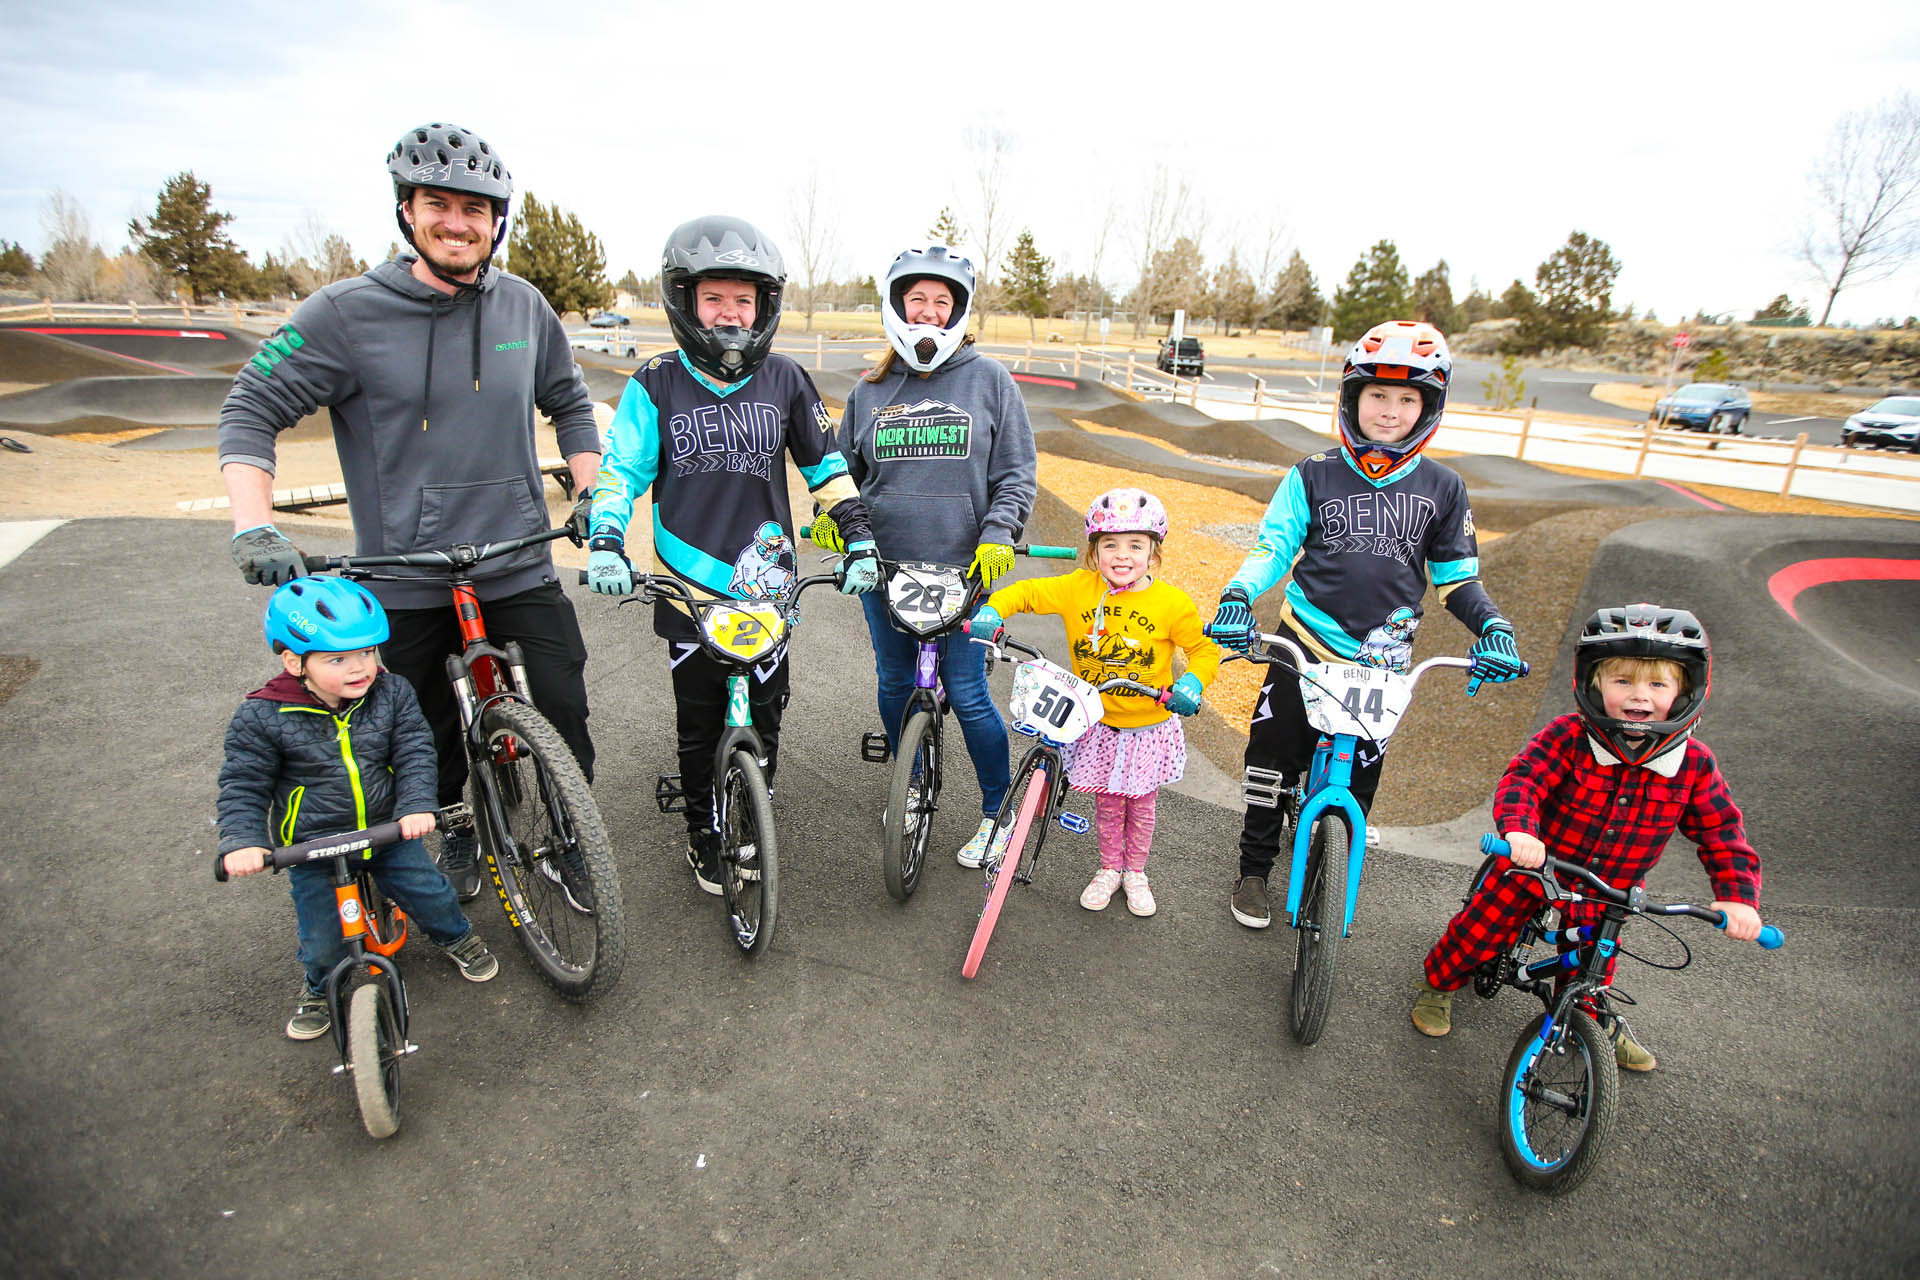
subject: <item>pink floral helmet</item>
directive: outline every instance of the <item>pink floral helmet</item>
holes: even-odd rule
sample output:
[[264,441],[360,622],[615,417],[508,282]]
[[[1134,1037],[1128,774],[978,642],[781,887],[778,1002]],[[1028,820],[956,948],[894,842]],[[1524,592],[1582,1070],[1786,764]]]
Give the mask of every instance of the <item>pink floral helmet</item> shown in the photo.
[[1158,498],[1138,488],[1116,488],[1097,497],[1088,508],[1085,521],[1086,535],[1089,541],[1103,533],[1144,533],[1152,537],[1156,544],[1163,541],[1168,531],[1168,519],[1165,507]]

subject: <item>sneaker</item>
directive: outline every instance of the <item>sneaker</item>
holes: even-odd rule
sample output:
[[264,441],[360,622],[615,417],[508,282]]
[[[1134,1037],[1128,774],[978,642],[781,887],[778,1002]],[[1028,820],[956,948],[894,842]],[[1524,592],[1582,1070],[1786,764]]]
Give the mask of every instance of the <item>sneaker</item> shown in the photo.
[[719,839],[717,833],[705,832],[695,836],[690,835],[686,850],[686,861],[693,873],[697,886],[706,893],[717,896],[721,894],[719,855],[718,851]]
[[1416,1029],[1426,1036],[1443,1037],[1451,1031],[1451,1006],[1456,992],[1438,990],[1423,979],[1417,986],[1411,1017]]
[[[910,836],[915,832],[918,826],[926,818],[923,786],[919,780],[914,780],[909,783],[907,795],[907,808],[905,833]],[[883,823],[887,829],[891,829],[894,823],[894,818],[889,809],[883,813]]]
[[581,915],[592,915],[592,893],[585,876],[574,868],[573,863],[578,855],[570,852],[557,857],[550,856],[539,859],[536,866],[542,876],[560,888],[570,908]]
[[1121,879],[1129,911],[1137,917],[1150,917],[1156,913],[1157,905],[1151,891],[1146,874],[1142,872],[1125,872]]
[[1236,880],[1230,899],[1230,909],[1234,918],[1244,926],[1254,929],[1267,929],[1271,923],[1271,912],[1264,878],[1257,876],[1243,876]]
[[477,863],[477,845],[474,831],[469,830],[444,832],[441,836],[439,865],[461,902],[471,902],[480,895],[481,879]]
[[463,978],[473,982],[486,982],[497,974],[499,968],[497,959],[490,952],[484,940],[477,931],[470,929],[467,934],[455,942],[442,948],[443,953],[458,967]]
[[993,831],[995,818],[982,818],[980,826],[974,835],[957,853],[956,860],[963,867],[976,869],[984,866],[989,840]]
[[1618,1014],[1603,1015],[1602,1024],[1614,1046],[1616,1062],[1619,1068],[1636,1073],[1651,1072],[1657,1067],[1657,1057],[1634,1039],[1631,1028],[1625,1018]]
[[1122,873],[1116,869],[1102,868],[1095,875],[1080,897],[1080,904],[1083,908],[1094,911],[1102,910],[1108,906],[1115,892],[1121,887]]
[[325,994],[308,991],[303,984],[303,990],[295,1011],[285,1028],[286,1035],[291,1039],[298,1041],[312,1040],[325,1034],[331,1029],[331,1019]]

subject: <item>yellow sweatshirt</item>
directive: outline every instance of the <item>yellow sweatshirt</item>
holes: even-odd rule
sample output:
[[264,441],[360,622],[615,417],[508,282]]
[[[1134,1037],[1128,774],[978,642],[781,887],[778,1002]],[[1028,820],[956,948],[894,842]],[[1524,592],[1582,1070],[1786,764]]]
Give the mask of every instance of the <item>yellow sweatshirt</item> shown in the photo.
[[[1145,588],[1112,594],[1098,573],[1084,568],[1058,577],[1020,581],[993,593],[986,603],[1004,618],[1021,612],[1050,613],[1063,618],[1071,642],[1074,673],[1094,684],[1120,675],[1154,687],[1166,687],[1174,681],[1172,653],[1176,645],[1186,654],[1189,672],[1205,687],[1218,669],[1221,650],[1204,635],[1194,602],[1182,590],[1156,579]],[[1124,691],[1103,693],[1105,723],[1116,728],[1135,728],[1160,723],[1172,713],[1142,695]]]

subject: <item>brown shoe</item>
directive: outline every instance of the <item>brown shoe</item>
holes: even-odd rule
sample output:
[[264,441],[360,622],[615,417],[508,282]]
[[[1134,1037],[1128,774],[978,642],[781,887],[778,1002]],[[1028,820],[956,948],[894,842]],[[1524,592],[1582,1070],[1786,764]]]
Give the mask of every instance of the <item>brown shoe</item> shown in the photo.
[[1617,1013],[1604,1018],[1604,1028],[1614,1046],[1617,1066],[1621,1069],[1638,1073],[1652,1072],[1657,1066],[1657,1059],[1654,1054],[1636,1041],[1626,1020]]
[[1264,877],[1246,876],[1236,880],[1230,899],[1230,907],[1233,917],[1244,926],[1253,929],[1267,929],[1271,923],[1271,912]]
[[1445,1037],[1451,1030],[1450,1010],[1456,992],[1438,990],[1423,979],[1416,989],[1416,995],[1412,1010],[1412,1020],[1417,1030],[1430,1037]]

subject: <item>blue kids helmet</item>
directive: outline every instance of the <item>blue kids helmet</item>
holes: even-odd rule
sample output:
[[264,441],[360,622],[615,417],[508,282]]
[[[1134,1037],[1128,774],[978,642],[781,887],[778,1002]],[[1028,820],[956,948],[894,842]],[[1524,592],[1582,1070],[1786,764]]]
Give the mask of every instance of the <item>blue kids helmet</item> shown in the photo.
[[378,600],[360,583],[334,576],[314,575],[294,579],[278,588],[270,599],[264,617],[264,633],[276,653],[287,650],[297,654],[351,652],[376,646],[386,641],[390,633],[387,615]]

